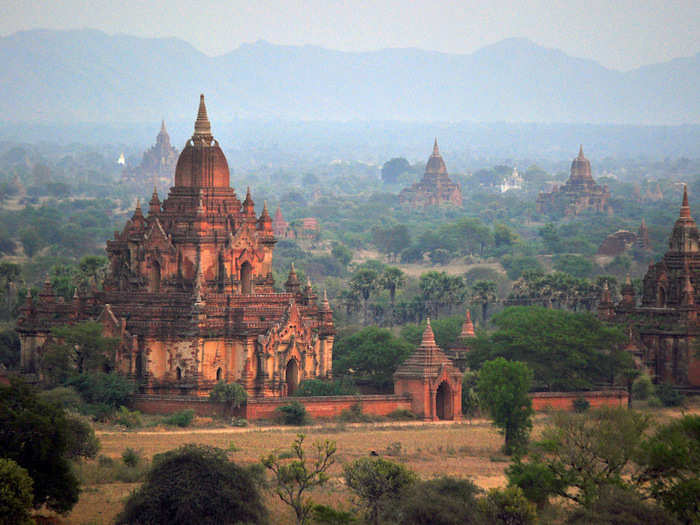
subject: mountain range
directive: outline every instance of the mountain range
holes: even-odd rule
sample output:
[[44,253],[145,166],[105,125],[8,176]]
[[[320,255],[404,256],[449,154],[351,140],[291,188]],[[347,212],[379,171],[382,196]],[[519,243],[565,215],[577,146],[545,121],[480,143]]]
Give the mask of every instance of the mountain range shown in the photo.
[[31,30],[0,37],[0,121],[65,123],[132,122],[190,119],[195,115],[199,93],[205,93],[214,121],[256,118],[329,121],[532,122],[645,124],[656,125],[700,123],[700,54],[624,72],[607,69],[594,61],[571,57],[559,50],[545,48],[523,38],[507,39],[469,54],[450,54],[409,48],[361,52],[341,52],[313,46],[282,46],[260,41],[211,58],[179,38],[140,38],[85,29],[65,31]]

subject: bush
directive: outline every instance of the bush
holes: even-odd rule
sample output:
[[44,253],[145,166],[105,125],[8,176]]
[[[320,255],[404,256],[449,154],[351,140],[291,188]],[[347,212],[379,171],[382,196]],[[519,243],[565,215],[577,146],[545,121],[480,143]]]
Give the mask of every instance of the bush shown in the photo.
[[129,467],[134,467],[138,465],[141,461],[141,457],[140,452],[131,448],[126,448],[122,453],[121,457],[124,464]]
[[466,525],[483,523],[477,499],[480,489],[469,480],[446,477],[416,483],[402,494],[397,510],[399,521],[402,525]]
[[480,501],[480,507],[487,523],[496,524],[519,525],[528,525],[537,523],[537,516],[535,504],[529,502],[520,488],[515,486],[502,489],[493,489],[488,492],[487,496]]
[[618,487],[610,486],[603,490],[599,498],[587,507],[580,507],[573,511],[566,523],[570,525],[587,525],[591,524],[602,525],[636,525],[640,524],[651,525],[673,525],[678,523],[673,516],[669,514],[663,509],[642,500],[637,494],[630,490],[626,490]]
[[315,379],[309,379],[300,382],[298,387],[293,396],[328,396],[355,395],[358,391],[352,380],[346,376],[338,380],[326,381]]
[[509,481],[509,485],[519,487],[527,499],[535,504],[540,509],[546,505],[550,497],[558,492],[559,483],[551,469],[547,465],[537,462],[524,463],[517,458],[506,470],[506,475]]
[[66,418],[68,424],[65,441],[66,447],[66,457],[70,459],[77,460],[81,458],[95,458],[100,448],[100,444],[97,438],[93,427],[84,417],[77,414],[67,413]]
[[182,427],[186,427],[190,426],[194,418],[195,413],[193,409],[189,409],[177,412],[163,418],[163,423],[166,425]]
[[121,425],[127,428],[136,428],[141,427],[143,423],[140,412],[136,411],[132,411],[127,408],[121,405],[112,418],[115,424]]
[[33,501],[33,482],[27,471],[11,459],[0,458],[0,525],[21,525],[34,523],[30,516],[30,511]]
[[342,422],[368,422],[372,420],[371,416],[370,416],[362,412],[362,404],[358,402],[352,405],[347,409],[342,410],[338,418]]
[[671,385],[663,383],[656,386],[656,395],[665,407],[671,407],[682,406],[684,399],[682,394],[671,386]]
[[392,420],[399,421],[404,421],[413,420],[417,419],[417,415],[410,410],[406,409],[397,409],[390,413],[387,417]]
[[278,407],[275,411],[277,415],[277,419],[279,419],[282,424],[289,425],[303,425],[307,424],[309,418],[305,406],[300,402],[295,400],[292,403]]
[[586,411],[590,408],[590,404],[588,400],[582,397],[577,397],[573,402],[573,410],[577,413],[582,413]]
[[324,505],[314,505],[313,510],[312,519],[314,524],[323,525],[344,525],[357,522],[357,520],[352,513]]
[[59,386],[52,389],[43,391],[39,393],[38,397],[42,400],[46,402],[55,404],[66,410],[79,411],[83,406],[82,398],[74,388],[70,387]]
[[237,383],[225,383],[221,381],[214,386],[209,396],[210,401],[215,402],[226,403],[228,408],[229,414],[235,409],[247,402],[247,393],[241,385]]
[[632,398],[636,400],[646,400],[654,394],[654,386],[651,380],[648,375],[644,374],[637,378],[634,382],[632,386]]
[[120,406],[127,405],[131,397],[135,390],[135,386],[134,382],[122,375],[115,373],[91,373],[89,374],[81,374],[70,379],[67,384],[74,387],[80,394],[86,403],[98,405],[104,405],[109,407],[113,410]]

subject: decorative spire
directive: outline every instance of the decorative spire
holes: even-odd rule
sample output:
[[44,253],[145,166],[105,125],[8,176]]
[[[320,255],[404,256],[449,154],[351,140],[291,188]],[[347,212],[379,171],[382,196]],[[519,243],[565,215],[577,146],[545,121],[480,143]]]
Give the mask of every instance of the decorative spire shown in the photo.
[[580,148],[578,156],[579,159],[585,159],[582,147],[582,144],[580,144]]
[[440,155],[437,139],[436,136],[434,142],[433,155],[437,156]]
[[690,276],[691,275],[689,267],[688,259],[685,257],[684,264],[684,283],[682,291],[683,293],[683,305],[690,306],[694,305],[694,288],[691,281]]
[[423,334],[422,339],[421,346],[426,348],[431,347],[436,347],[435,337],[432,329],[429,316],[427,319],[426,327]]
[[245,199],[243,203],[243,210],[245,215],[253,218],[255,217],[254,202],[252,198],[249,185],[248,187]]
[[475,337],[475,332],[473,323],[471,317],[470,311],[467,307],[466,313],[466,317],[464,322],[462,326],[460,337],[463,338],[471,338]]
[[155,183],[154,185],[152,197],[149,203],[149,214],[158,214],[161,210],[160,201]]
[[212,137],[211,130],[211,126],[210,122],[208,118],[206,107],[203,94],[201,94],[197,117],[194,128],[194,133],[193,137],[210,138]]
[[691,218],[687,192],[687,186],[685,183],[684,186],[682,205],[680,211],[680,218],[684,218],[689,219]]
[[323,296],[321,307],[321,311],[322,311],[326,312],[331,311],[330,305],[327,297],[327,293],[325,288],[324,287]]
[[285,283],[285,289],[291,293],[298,292],[300,287],[300,283],[295,269],[294,262],[292,262],[289,274],[287,279]]
[[140,204],[140,200],[138,197],[133,217],[143,217],[143,215]]
[[160,132],[164,134],[167,133],[164,119],[163,118],[161,124],[161,128]]

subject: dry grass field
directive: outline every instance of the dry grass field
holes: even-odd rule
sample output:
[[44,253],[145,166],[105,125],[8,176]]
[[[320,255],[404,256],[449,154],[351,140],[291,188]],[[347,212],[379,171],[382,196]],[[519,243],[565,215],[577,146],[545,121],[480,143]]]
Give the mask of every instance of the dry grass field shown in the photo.
[[[307,442],[329,439],[337,443],[337,461],[331,471],[331,480],[327,486],[313,493],[314,501],[347,508],[351,505],[350,494],[341,481],[340,475],[343,464],[376,451],[381,455],[405,464],[424,478],[442,475],[470,478],[479,486],[486,489],[505,485],[504,471],[509,461],[500,451],[503,438],[488,420],[480,419],[462,423],[380,423],[346,424],[332,423],[301,428],[295,427],[199,428],[177,430],[159,429],[132,431],[97,431],[102,447],[100,453],[120,463],[121,454],[127,447],[137,450],[149,461],[155,454],[173,449],[185,443],[197,443],[231,450],[231,459],[242,464],[257,462],[264,455],[275,449],[287,449],[299,432],[305,433]],[[138,487],[138,483],[102,483],[93,477],[85,485],[80,501],[64,522],[72,524],[101,524],[111,523],[131,491]],[[292,514],[275,496],[268,494],[265,499],[275,524],[293,524]],[[653,414],[657,421],[665,422],[682,414],[680,409],[653,409]],[[540,414],[536,416],[533,434],[535,439],[547,421],[547,414]],[[700,413],[700,406],[694,402],[684,413]],[[200,420],[200,425],[208,423]]]

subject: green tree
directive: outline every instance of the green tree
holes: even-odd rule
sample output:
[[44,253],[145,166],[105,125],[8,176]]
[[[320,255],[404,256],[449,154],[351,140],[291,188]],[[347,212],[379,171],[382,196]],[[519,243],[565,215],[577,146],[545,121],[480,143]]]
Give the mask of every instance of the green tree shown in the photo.
[[638,479],[648,493],[655,498],[668,510],[674,514],[683,523],[700,523],[700,415],[686,415],[679,419],[661,426],[650,436],[643,441],[638,459],[641,469]]
[[531,399],[528,395],[532,379],[532,373],[525,363],[514,361],[508,361],[502,358],[484,363],[479,373],[478,387],[479,397],[482,403],[488,410],[496,426],[500,428],[505,437],[504,452],[509,455],[523,450],[527,444],[532,424],[532,416],[533,412]]
[[53,328],[52,333],[56,341],[49,345],[46,353],[50,355],[56,353],[65,355],[70,366],[79,374],[90,371],[101,370],[112,365],[114,361],[114,353],[119,343],[119,339],[102,336],[102,324],[92,321],[86,321],[73,325],[65,325]]
[[504,489],[493,489],[489,491],[485,498],[480,501],[480,506],[484,515],[488,523],[494,524],[515,525],[533,525],[538,523],[536,509],[535,505],[527,499],[520,488],[516,486],[512,486]]
[[379,284],[385,289],[389,291],[391,308],[390,322],[393,326],[394,319],[393,318],[394,314],[396,291],[405,285],[406,281],[405,274],[398,267],[387,267],[379,278]]
[[11,459],[0,458],[0,525],[29,525],[34,523],[30,516],[30,510],[33,504],[32,480],[27,471]]
[[553,265],[556,270],[566,273],[578,278],[582,278],[589,277],[594,267],[593,263],[587,258],[577,255],[568,254],[559,256],[556,258]]
[[601,525],[675,525],[679,523],[676,519],[662,508],[642,499],[640,495],[629,489],[615,486],[608,486],[603,488],[598,498],[589,505],[576,507],[566,521],[566,525],[588,525],[592,524]]
[[364,510],[366,520],[371,523],[378,524],[382,515],[395,505],[404,490],[417,480],[417,476],[405,466],[382,458],[360,458],[344,466],[343,473],[346,484],[358,497],[360,505]]
[[248,523],[253,524],[267,523],[267,514],[260,492],[261,476],[253,469],[243,468],[228,460],[223,450],[200,445],[188,444],[177,449],[156,455],[143,485],[129,497],[123,510],[116,520],[117,525],[144,525],[148,524],[189,525],[194,523],[211,525]]
[[13,303],[17,295],[17,284],[20,278],[21,273],[21,269],[19,265],[5,261],[0,262],[0,279],[2,283],[2,290],[5,301],[5,317],[10,318],[13,308]]
[[9,369],[14,368],[20,363],[20,343],[18,335],[13,329],[0,331],[0,363]]
[[547,223],[544,227],[540,228],[539,232],[538,232],[544,243],[545,248],[548,253],[559,253],[561,246],[561,240],[557,231],[556,226],[552,223]]
[[246,403],[247,399],[247,392],[239,383],[226,383],[220,380],[213,388],[209,395],[209,399],[214,402],[224,403],[226,404],[229,415],[232,415],[234,410]]
[[303,447],[305,436],[299,433],[291,447],[290,460],[286,460],[274,453],[262,458],[262,464],[273,473],[273,485],[275,492],[283,502],[291,507],[294,511],[298,525],[302,525],[308,523],[313,511],[313,501],[307,496],[307,492],[326,483],[329,479],[327,471],[335,462],[336,444],[329,440],[314,442],[313,447],[315,452],[312,458],[308,457]]
[[381,171],[381,176],[384,183],[389,184],[393,184],[397,182],[400,175],[410,170],[411,166],[406,159],[402,157],[393,158],[383,164]]
[[507,307],[491,319],[491,323],[496,326],[496,330],[487,336],[478,337],[472,343],[473,350],[468,356],[470,367],[478,369],[483,361],[498,357],[525,362],[533,371],[537,386],[554,391],[567,391],[587,389],[596,384],[610,381],[616,376],[620,366],[626,366],[613,351],[627,340],[620,328],[608,326],[591,314],[575,313],[532,306]]
[[352,252],[348,247],[341,243],[337,242],[333,242],[331,251],[331,255],[344,267],[342,268],[347,268],[347,266],[351,261],[353,256]]
[[68,460],[69,455],[68,446],[70,439],[69,421],[60,407],[41,401],[32,388],[18,380],[13,380],[10,386],[0,386],[0,453],[6,458],[14,461],[28,472],[33,481],[34,505],[37,509],[44,505],[59,513],[67,513],[78,502],[79,488],[79,481],[73,471]]
[[482,322],[486,323],[489,304],[495,301],[497,287],[495,282],[491,281],[476,281],[472,287],[471,294],[471,299],[473,303],[480,305],[482,316]]
[[411,344],[400,338],[396,337],[388,330],[375,327],[368,327],[346,337],[341,338],[335,343],[333,353],[333,371],[335,376],[352,375],[355,379],[366,381],[378,388],[385,389],[389,388],[393,382],[392,377],[395,370],[411,352],[413,348]]
[[457,479],[444,476],[439,478],[416,483],[404,492],[395,512],[398,518],[397,522],[403,525],[478,525],[485,523],[481,514],[477,497],[481,490],[472,481],[465,479]]
[[511,247],[519,242],[519,236],[511,228],[501,223],[499,223],[494,226],[494,230],[493,234],[495,247],[503,249]]
[[367,325],[368,321],[367,316],[367,304],[371,294],[378,287],[378,274],[375,270],[363,268],[356,271],[351,278],[349,283],[350,289],[361,297],[363,301],[363,324]]

